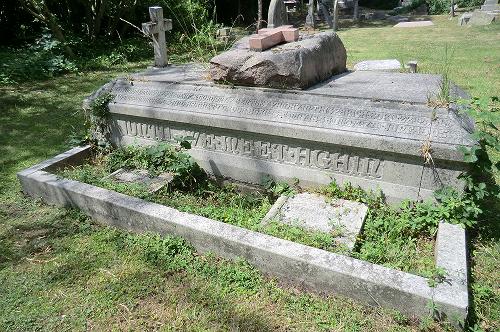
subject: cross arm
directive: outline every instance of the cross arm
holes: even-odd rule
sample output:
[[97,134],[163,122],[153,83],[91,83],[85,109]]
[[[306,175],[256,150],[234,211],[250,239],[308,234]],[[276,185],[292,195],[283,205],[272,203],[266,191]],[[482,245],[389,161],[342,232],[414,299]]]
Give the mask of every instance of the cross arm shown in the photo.
[[142,26],[142,30],[144,34],[148,35],[157,34],[163,31],[171,31],[172,29],[172,20],[170,19],[164,19],[163,26],[164,27],[160,27],[158,23],[154,22],[143,23]]

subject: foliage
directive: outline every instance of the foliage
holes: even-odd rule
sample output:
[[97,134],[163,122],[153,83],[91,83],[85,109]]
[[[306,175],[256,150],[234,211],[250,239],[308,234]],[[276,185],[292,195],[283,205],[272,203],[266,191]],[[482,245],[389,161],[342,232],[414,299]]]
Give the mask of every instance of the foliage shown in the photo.
[[447,274],[448,274],[446,270],[444,268],[440,267],[435,267],[431,272],[431,273],[428,279],[428,285],[433,288],[438,286],[438,284],[445,282]]
[[2,63],[0,67],[0,84],[10,84],[24,80],[37,79],[44,79],[66,73],[71,72],[75,72],[78,70],[75,62],[68,60],[62,52],[59,42],[53,39],[49,33],[45,32],[40,38],[26,48],[18,50],[10,48],[7,48],[1,51]]
[[84,138],[82,138],[76,143],[74,138],[70,143],[90,144],[94,145],[103,151],[108,151],[112,148],[109,139],[110,132],[108,123],[109,111],[109,103],[113,100],[114,96],[109,93],[103,93],[92,99],[89,106],[83,110],[87,132]]
[[480,6],[485,2],[482,0],[456,0],[455,3],[461,8],[468,8]]
[[[159,144],[146,147],[130,146],[118,149],[110,153],[106,158],[106,168],[110,171],[114,171],[120,168],[131,169],[146,169],[152,174],[157,175],[166,172],[175,174],[172,186],[176,188],[193,189],[202,184],[206,179],[206,174],[201,168],[188,154],[184,153],[182,146],[176,147],[166,143]],[[189,143],[181,143],[186,148],[190,147]]]
[[[421,202],[403,201],[397,208],[385,204],[383,195],[379,192],[366,192],[359,187],[355,187],[348,183],[341,187],[333,181],[330,185],[320,191],[324,195],[333,198],[339,198],[361,202],[368,206],[368,214],[366,219],[359,250],[356,256],[364,260],[386,265],[403,270],[422,274],[427,276],[431,275],[434,264],[432,256],[433,249],[431,239],[436,233],[439,222],[443,220],[451,223],[455,223],[470,227],[474,225],[481,211],[468,194],[460,194],[449,187],[435,193],[436,202],[429,201]],[[428,251],[428,256],[421,254]]]
[[262,182],[262,185],[272,199],[275,199],[282,195],[289,196],[293,196],[298,190],[298,184],[299,180],[295,179],[292,185],[286,182],[281,182],[276,180],[270,176],[265,176]]
[[500,199],[500,189],[495,180],[495,174],[497,174],[500,168],[500,161],[494,161],[492,156],[500,156],[500,102],[498,97],[476,99],[475,98],[470,101],[463,101],[460,103],[466,105],[464,112],[470,116],[475,120],[476,126],[472,138],[479,143],[469,148],[463,147],[460,148],[464,155],[465,161],[470,163],[470,171],[463,176],[467,183],[467,189],[473,195],[476,200],[481,200],[490,196],[495,196]]
[[426,5],[427,3],[428,9],[428,13],[432,15],[443,14],[449,13],[451,6],[451,1],[449,0],[425,0]]

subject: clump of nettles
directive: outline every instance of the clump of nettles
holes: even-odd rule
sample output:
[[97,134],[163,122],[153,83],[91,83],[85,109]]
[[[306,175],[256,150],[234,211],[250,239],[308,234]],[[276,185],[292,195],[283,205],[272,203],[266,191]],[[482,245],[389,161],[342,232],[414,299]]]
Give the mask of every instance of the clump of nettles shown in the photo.
[[105,93],[92,100],[88,108],[84,109],[85,124],[88,129],[88,133],[84,139],[85,143],[90,143],[103,150],[107,151],[111,149],[110,136],[110,131],[108,122],[109,112],[109,103],[113,100],[114,96],[109,93]]
[[107,171],[112,172],[121,168],[126,169],[147,169],[151,175],[158,175],[165,172],[172,173],[174,176],[171,186],[180,189],[187,189],[191,190],[205,183],[207,178],[205,171],[184,151],[190,148],[189,142],[183,141],[179,146],[175,146],[165,143],[161,143],[157,145],[145,147],[133,146],[129,146],[117,149],[113,151],[104,157],[105,166]]

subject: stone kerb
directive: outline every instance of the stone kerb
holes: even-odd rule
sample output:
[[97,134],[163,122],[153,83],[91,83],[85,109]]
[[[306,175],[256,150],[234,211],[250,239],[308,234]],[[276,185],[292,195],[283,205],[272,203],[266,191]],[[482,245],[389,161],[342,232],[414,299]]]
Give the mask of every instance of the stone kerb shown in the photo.
[[[90,152],[90,147],[73,149],[54,158],[34,166],[17,174],[24,193],[54,205],[76,207],[101,223],[135,232],[153,232],[183,237],[200,252],[212,252],[227,258],[242,257],[264,272],[270,273],[286,281],[291,281],[316,292],[340,294],[363,302],[367,304],[395,309],[407,315],[425,317],[429,315],[429,303],[433,302],[443,315],[456,324],[466,320],[468,305],[467,280],[462,273],[467,270],[465,261],[465,232],[459,228],[442,223],[439,228],[436,262],[450,272],[449,281],[435,288],[430,287],[425,278],[333,253],[295,243],[202,217],[178,211],[174,209],[83,183],[61,178],[47,171],[86,157]],[[451,258],[450,253],[459,254]]]

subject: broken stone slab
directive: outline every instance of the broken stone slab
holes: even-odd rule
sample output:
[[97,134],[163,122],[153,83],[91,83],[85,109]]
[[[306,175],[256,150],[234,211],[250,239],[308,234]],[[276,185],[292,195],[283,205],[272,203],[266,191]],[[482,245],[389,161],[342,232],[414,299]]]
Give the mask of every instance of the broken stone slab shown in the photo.
[[397,28],[408,28],[425,27],[432,26],[435,24],[431,21],[413,21],[409,22],[401,22],[395,25],[394,27]]
[[401,63],[395,59],[389,59],[387,60],[371,60],[363,61],[358,63],[354,66],[354,70],[359,71],[400,71],[402,67]]
[[148,188],[151,193],[155,193],[166,186],[171,183],[174,178],[173,173],[165,172],[157,176],[153,176],[146,170],[131,170],[119,169],[106,177],[106,178],[110,178],[118,182],[127,183],[132,183],[142,185]]
[[354,248],[356,240],[360,233],[365,220],[368,209],[366,205],[357,202],[340,199],[334,199],[330,201],[321,195],[309,193],[301,193],[289,198],[282,206],[276,215],[275,220],[284,224],[295,226],[315,231],[335,234],[337,243],[344,245],[350,250]]
[[284,89],[304,89],[327,79],[333,75],[344,72],[346,68],[346,50],[338,35],[333,32],[325,32],[306,37],[302,37],[299,41],[277,46],[262,52],[254,52],[249,49],[247,39],[237,44],[235,48],[212,58],[210,62],[210,76],[215,82],[230,83],[237,85],[274,87]]

